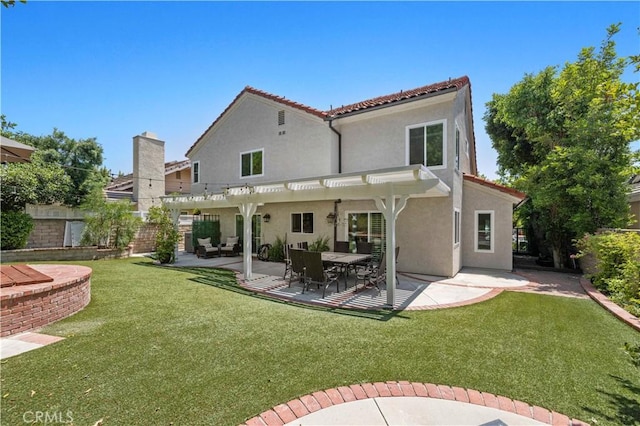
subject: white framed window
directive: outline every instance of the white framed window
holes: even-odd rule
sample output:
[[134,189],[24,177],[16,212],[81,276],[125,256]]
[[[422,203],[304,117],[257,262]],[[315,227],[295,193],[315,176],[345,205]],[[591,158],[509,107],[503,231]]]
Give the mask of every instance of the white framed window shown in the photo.
[[240,168],[241,172],[240,177],[254,177],[263,176],[264,166],[264,149],[258,149],[260,150],[249,151],[240,153]]
[[192,182],[195,184],[200,183],[200,172],[199,168],[200,162],[198,161],[194,161],[191,166],[192,176]]
[[407,164],[422,164],[428,167],[437,169],[446,167],[446,120],[441,120],[413,125],[406,127],[407,159]]
[[455,135],[455,170],[460,170],[460,132],[458,127],[456,124]]
[[474,251],[477,252],[494,253],[494,237],[495,233],[494,228],[494,219],[495,213],[491,210],[479,210],[474,213],[475,218],[474,231]]
[[461,214],[460,209],[454,207],[454,246],[458,246],[460,244],[460,240],[461,236],[460,237],[461,225]]
[[314,213],[291,213],[291,232],[293,233],[312,234],[314,231]]

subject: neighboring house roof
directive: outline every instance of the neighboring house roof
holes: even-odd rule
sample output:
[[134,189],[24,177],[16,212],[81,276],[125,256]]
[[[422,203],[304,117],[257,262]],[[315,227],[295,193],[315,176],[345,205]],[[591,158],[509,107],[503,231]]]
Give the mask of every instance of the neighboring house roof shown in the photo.
[[2,162],[28,162],[32,153],[37,149],[31,146],[21,143],[3,136],[0,137],[1,159]]
[[[133,175],[131,172],[130,174],[119,176],[113,179],[113,181],[107,185],[106,190],[108,192],[118,191],[125,192],[133,192]],[[188,160],[173,161],[165,163],[165,176],[178,171],[184,170],[190,168],[190,160],[186,159]]]
[[470,86],[470,82],[467,76],[462,77],[425,86],[378,97],[333,109],[326,111],[322,111],[287,99],[249,86],[245,87],[203,133],[188,150],[185,155],[188,156],[206,135],[239,100],[244,94],[249,93],[265,98],[327,120],[335,119],[348,114],[359,112],[363,112],[366,110],[420,99],[424,97],[432,96],[441,92],[448,92],[452,90],[459,90],[466,85]]
[[518,199],[519,200],[524,200],[527,196],[526,194],[517,190],[482,178],[477,176],[468,174],[464,174],[464,180],[484,186],[502,192]]

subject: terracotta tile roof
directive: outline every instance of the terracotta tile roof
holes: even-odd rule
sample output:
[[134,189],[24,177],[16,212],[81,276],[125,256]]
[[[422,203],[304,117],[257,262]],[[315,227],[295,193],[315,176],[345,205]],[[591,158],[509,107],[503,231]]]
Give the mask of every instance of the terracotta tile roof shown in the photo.
[[377,107],[411,99],[452,89],[458,90],[466,85],[470,86],[470,82],[467,76],[457,78],[433,84],[388,95],[378,97],[327,111],[321,111],[312,107],[289,100],[284,97],[275,95],[249,86],[245,87],[203,133],[188,150],[185,156],[189,156],[191,152],[203,138],[221,119],[245,93],[251,93],[262,97],[302,111],[324,119],[334,118],[358,111],[362,111],[369,108]]
[[507,194],[522,200],[528,196],[526,194],[515,189],[484,179],[477,176],[468,174],[464,174],[464,179],[470,182],[476,183],[499,191]]
[[449,80],[409,90],[378,97],[327,111],[326,114],[330,117],[335,117],[375,107],[392,104],[397,102],[406,100],[451,89],[459,90],[466,85],[470,85],[469,78],[466,76]]

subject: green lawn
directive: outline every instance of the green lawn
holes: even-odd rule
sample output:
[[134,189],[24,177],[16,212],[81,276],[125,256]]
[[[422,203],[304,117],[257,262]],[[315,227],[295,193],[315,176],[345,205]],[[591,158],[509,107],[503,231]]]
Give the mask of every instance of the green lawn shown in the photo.
[[233,425],[297,396],[341,385],[392,380],[408,380],[471,388],[517,399],[596,424],[640,424],[640,370],[633,366],[622,349],[624,342],[640,342],[640,335],[591,301],[522,293],[506,292],[489,301],[467,307],[432,311],[404,312],[386,317],[348,315],[271,301],[197,281],[195,273],[149,266],[147,259],[78,262],[93,268],[91,304],[81,312],[44,329],[45,333],[67,337],[64,341],[2,361],[2,425],[23,424],[23,414],[28,411],[71,412],[76,425],[92,424],[102,418],[105,425],[197,425],[202,424]]

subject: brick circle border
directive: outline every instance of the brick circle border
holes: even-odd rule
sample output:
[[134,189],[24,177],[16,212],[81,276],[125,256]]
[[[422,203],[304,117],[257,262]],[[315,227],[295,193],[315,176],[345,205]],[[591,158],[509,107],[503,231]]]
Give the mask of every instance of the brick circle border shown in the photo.
[[565,415],[536,406],[532,406],[524,402],[493,394],[459,387],[404,381],[387,381],[346,386],[342,386],[312,393],[292,400],[284,404],[278,405],[246,421],[240,426],[268,426],[283,425],[309,414],[335,405],[364,399],[384,397],[421,397],[447,400],[473,404],[509,412],[552,425],[583,426],[589,425],[577,419],[571,419]]
[[4,287],[0,290],[0,337],[6,337],[20,333],[34,330],[67,317],[85,308],[91,300],[91,280],[92,270],[88,267],[76,265],[36,264],[30,266],[35,270],[51,277],[53,281],[44,283]]

